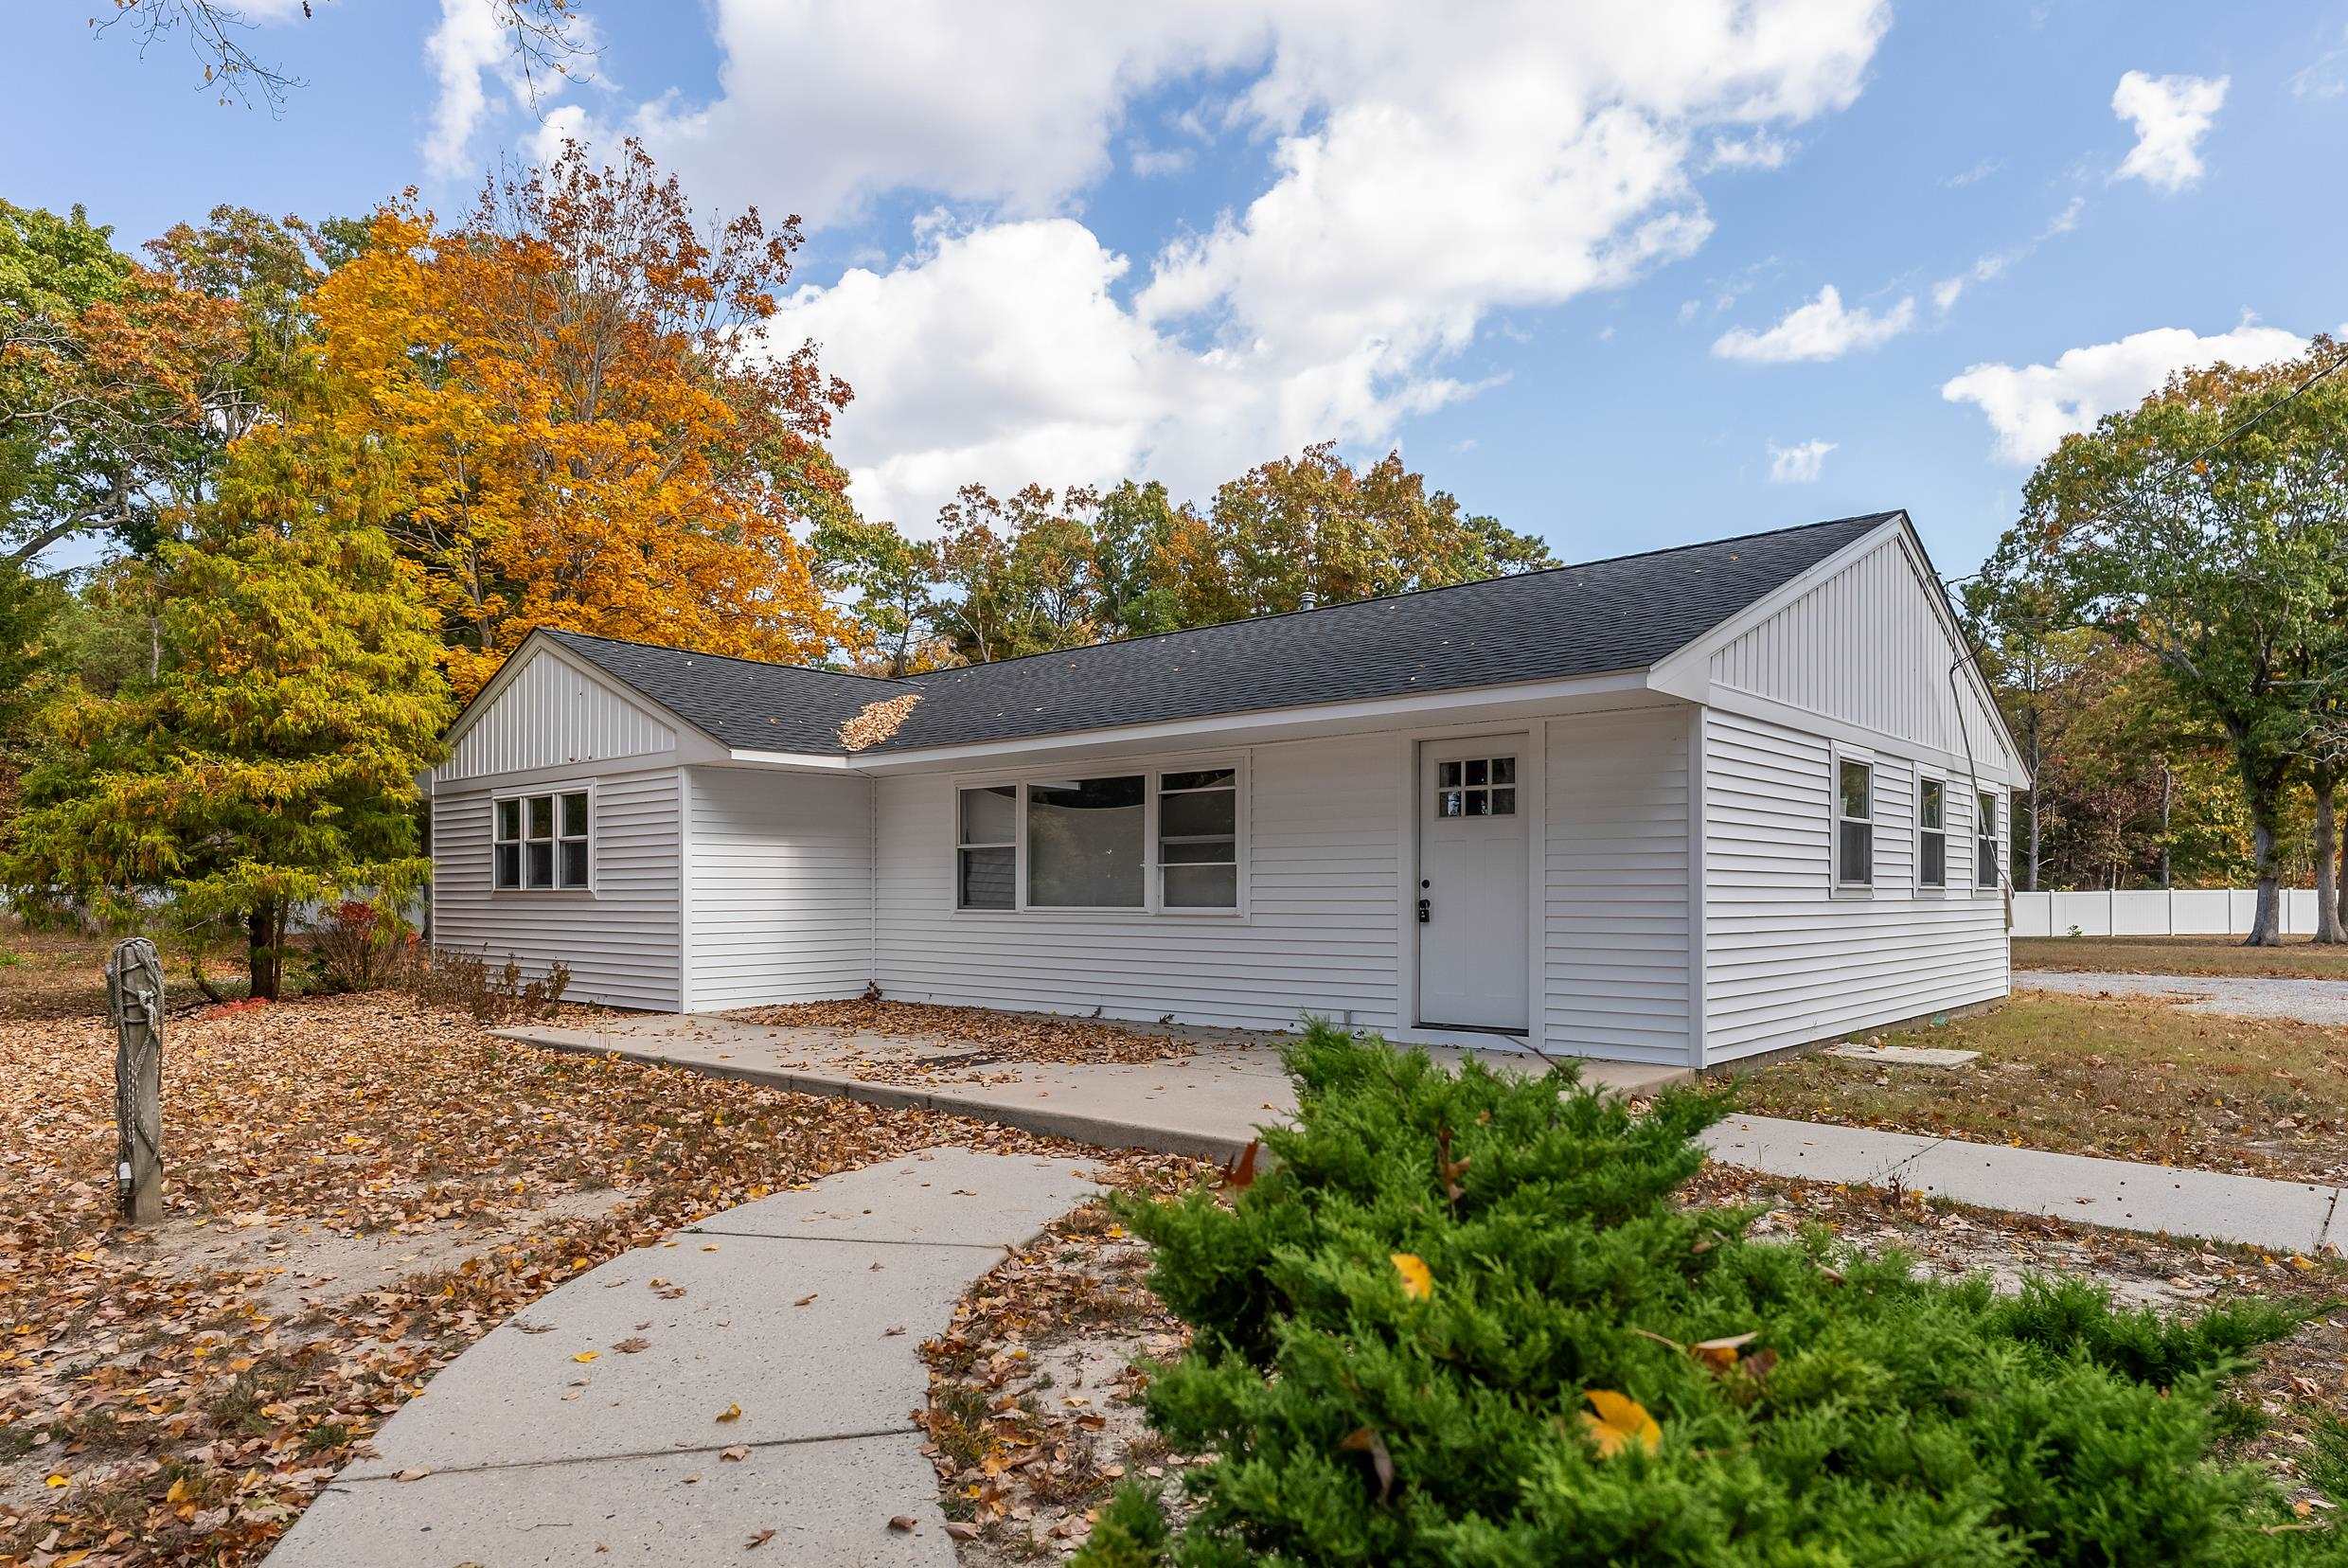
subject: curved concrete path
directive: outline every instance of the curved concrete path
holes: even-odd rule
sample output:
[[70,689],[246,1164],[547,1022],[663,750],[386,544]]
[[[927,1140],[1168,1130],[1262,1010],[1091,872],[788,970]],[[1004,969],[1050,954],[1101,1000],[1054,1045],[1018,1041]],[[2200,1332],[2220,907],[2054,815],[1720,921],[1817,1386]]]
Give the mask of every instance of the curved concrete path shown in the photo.
[[[268,1559],[274,1568],[582,1564],[738,1562],[751,1541],[767,1534],[749,1560],[789,1564],[953,1564],[916,1412],[927,1402],[927,1372],[916,1347],[949,1325],[953,1302],[1005,1254],[1097,1189],[1078,1162],[940,1147],[725,1211],[566,1282],[457,1357],[376,1434],[373,1458],[355,1461],[322,1493]],[[918,1522],[912,1532],[889,1527],[899,1514]]]
[[2012,975],[2014,987],[2075,994],[2170,998],[2188,1011],[2224,1016],[2278,1019],[2330,1025],[2348,1025],[2348,981],[2251,976],[2179,976],[2112,972],[2019,971]]

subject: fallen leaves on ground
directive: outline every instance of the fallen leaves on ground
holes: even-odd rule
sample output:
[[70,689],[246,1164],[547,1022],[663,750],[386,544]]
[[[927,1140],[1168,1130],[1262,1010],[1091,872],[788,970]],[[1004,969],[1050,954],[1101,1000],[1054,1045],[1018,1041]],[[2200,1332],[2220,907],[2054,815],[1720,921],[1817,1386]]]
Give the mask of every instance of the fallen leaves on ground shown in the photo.
[[[962,1559],[966,1565],[1024,1560],[1041,1552],[1072,1553],[1092,1530],[1091,1515],[1127,1475],[1164,1486],[1178,1515],[1183,1509],[1170,1479],[1194,1459],[1172,1453],[1143,1420],[1138,1401],[1147,1379],[1140,1359],[1172,1359],[1187,1343],[1187,1332],[1146,1287],[1147,1253],[1095,1203],[1077,1210],[979,1280],[957,1305],[951,1330],[921,1346],[932,1369],[930,1402],[921,1414],[948,1519],[968,1527]],[[1162,1193],[1217,1180],[1220,1173],[1207,1163],[1128,1154],[1117,1165],[1123,1182]]]
[[1582,1413],[1582,1420],[1602,1458],[1611,1458],[1628,1446],[1636,1446],[1650,1453],[1659,1451],[1662,1430],[1648,1411],[1637,1401],[1616,1391],[1595,1389],[1587,1391],[1584,1397],[1592,1409]]
[[[684,1223],[768,1192],[941,1143],[1091,1157],[1080,1148],[952,1117],[818,1098],[610,1058],[539,1051],[494,1039],[469,1019],[391,993],[175,1014],[165,1025],[166,1222],[148,1234],[120,1229],[113,1217],[112,1034],[101,1016],[17,1016],[0,1024],[0,1560],[226,1564],[256,1562],[329,1478],[442,1363],[554,1286]],[[0,966],[0,993],[90,998],[88,980],[18,986],[20,963]]]

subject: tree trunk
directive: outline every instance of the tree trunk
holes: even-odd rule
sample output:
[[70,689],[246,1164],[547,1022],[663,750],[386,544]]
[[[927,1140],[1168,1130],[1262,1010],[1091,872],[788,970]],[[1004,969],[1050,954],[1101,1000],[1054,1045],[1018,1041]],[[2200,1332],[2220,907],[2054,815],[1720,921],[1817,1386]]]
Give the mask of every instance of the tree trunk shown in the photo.
[[2332,945],[2348,942],[2348,930],[2343,930],[2336,882],[2336,859],[2335,776],[2327,768],[2313,771],[2309,781],[2314,802],[2313,851],[2315,871],[2316,927],[2313,941]]
[[2171,839],[2172,807],[2174,789],[2174,775],[2164,757],[2161,765],[2162,786],[2161,815],[2161,837],[2159,863],[2160,886],[2164,890],[2171,889],[2173,869]]
[[2281,788],[2279,778],[2246,779],[2248,799],[2252,823],[2256,898],[2253,924],[2243,945],[2254,947],[2279,946],[2278,833]]
[[247,916],[249,994],[254,998],[271,1001],[278,1000],[282,970],[281,931],[281,911],[276,903],[270,902],[256,907]]
[[2032,786],[2029,793],[2028,812],[2028,848],[2026,864],[2027,890],[2035,892],[2038,890],[2041,846],[2039,771],[2042,761],[2037,706],[2034,701],[2030,715],[2028,741]]

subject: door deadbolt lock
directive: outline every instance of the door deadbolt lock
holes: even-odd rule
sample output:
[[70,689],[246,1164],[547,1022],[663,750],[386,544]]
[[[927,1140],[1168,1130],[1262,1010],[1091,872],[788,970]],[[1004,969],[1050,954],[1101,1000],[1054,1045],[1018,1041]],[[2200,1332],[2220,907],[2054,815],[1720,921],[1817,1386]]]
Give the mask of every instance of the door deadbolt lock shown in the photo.
[[1422,898],[1417,900],[1417,917],[1419,924],[1431,923],[1431,900]]

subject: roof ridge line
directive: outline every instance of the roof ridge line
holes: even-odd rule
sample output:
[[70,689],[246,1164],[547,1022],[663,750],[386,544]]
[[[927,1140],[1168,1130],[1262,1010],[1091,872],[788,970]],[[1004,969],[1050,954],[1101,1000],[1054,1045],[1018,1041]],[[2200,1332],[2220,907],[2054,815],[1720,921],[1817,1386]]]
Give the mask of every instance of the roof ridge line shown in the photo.
[[906,678],[872,676],[854,671],[833,669],[819,666],[765,660],[629,638],[620,638],[578,632],[570,629],[541,626],[532,630],[559,638],[568,638],[698,658],[717,659],[764,669],[783,669],[901,687],[906,685]]
[[1862,522],[1877,524],[1904,514],[1904,508],[1893,508],[1719,538],[1495,576],[1260,615],[1014,656],[916,672],[899,679],[909,683],[1032,660],[1075,654],[1096,649],[1127,646],[1241,625],[1250,625],[1365,605],[1396,602],[1453,590],[1522,580],[1568,572]]

